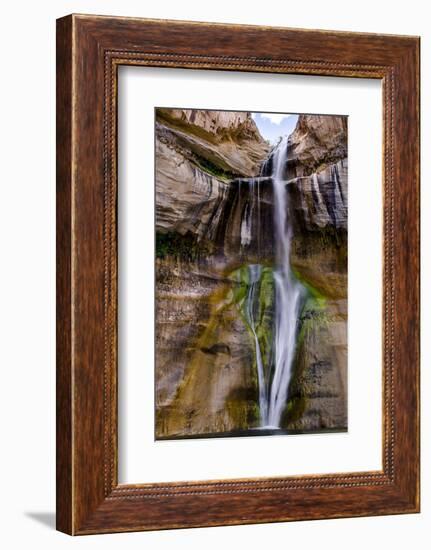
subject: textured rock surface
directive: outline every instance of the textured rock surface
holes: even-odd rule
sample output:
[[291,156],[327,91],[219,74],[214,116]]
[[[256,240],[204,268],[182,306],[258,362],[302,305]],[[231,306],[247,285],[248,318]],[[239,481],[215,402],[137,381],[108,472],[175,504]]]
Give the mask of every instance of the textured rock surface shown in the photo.
[[299,116],[297,127],[290,137],[291,148],[286,172],[294,178],[289,181],[292,208],[295,230],[291,261],[299,279],[309,287],[310,295],[301,317],[294,375],[291,382],[290,397],[284,420],[286,428],[302,431],[315,431],[320,429],[347,428],[347,224],[348,220],[347,185],[347,117]]
[[347,117],[343,116],[300,115],[295,129],[289,139],[292,146],[289,153],[289,178],[307,175],[319,170],[322,166],[333,164],[339,160],[347,157]]
[[[261,163],[268,153],[269,147],[260,135],[249,113],[173,110],[158,110],[156,125],[156,227],[158,235],[158,250],[162,252],[156,263],[157,292],[156,329],[157,362],[156,379],[157,435],[227,431],[237,427],[245,428],[256,423],[256,378],[250,339],[233,298],[238,283],[229,274],[236,269],[241,253],[241,231],[243,212],[248,203],[248,187],[239,179],[257,174]],[[231,254],[230,262],[218,255],[219,250]]]
[[[259,426],[258,393],[254,340],[244,315],[244,301],[249,288],[246,266],[253,262],[265,265],[266,283],[261,285],[262,305],[257,326],[258,335],[268,366],[271,360],[269,324],[274,312],[271,268],[274,259],[273,200],[270,159],[258,177],[262,161],[268,156],[269,147],[259,134],[252,118],[246,113],[164,110],[158,113],[156,129],[156,219],[158,246],[156,268],[157,290],[156,323],[157,366],[156,371],[156,436],[167,437],[245,430]],[[291,262],[295,273],[309,291],[300,319],[297,351],[289,398],[281,426],[292,431],[310,431],[345,428],[347,424],[347,153],[347,123],[345,118],[301,115],[290,139],[290,149],[285,169],[286,185],[289,192],[294,233]]]
[[318,230],[331,227],[337,230],[347,230],[347,176],[348,168],[347,157],[333,164],[326,166],[322,169],[307,176],[298,177],[290,181],[292,203],[294,210],[293,215],[299,230],[306,232]]
[[224,275],[218,270],[214,271],[210,265],[197,264],[184,266],[171,258],[167,260],[157,260],[157,322],[156,343],[158,350],[156,366],[156,388],[157,432],[159,436],[215,433],[258,426],[257,393],[257,382],[253,351],[250,337],[238,312],[237,293],[241,285],[234,273]]
[[347,427],[347,322],[347,301],[343,299],[333,299],[326,302],[324,315],[319,309],[312,309],[303,316],[300,332],[301,338],[298,348],[294,376],[291,382],[289,404],[284,420],[285,426],[291,429],[305,432]]
[[209,171],[214,170],[221,175],[231,178],[237,176],[251,177],[258,174],[262,162],[266,157],[270,146],[262,138],[250,113],[238,112],[174,110],[163,109],[157,109],[157,119],[159,123],[159,137],[181,148],[187,157]]
[[213,176],[201,170],[191,162],[186,159],[183,154],[157,139],[156,144],[157,161],[156,166],[156,211],[157,229],[165,231],[175,231],[182,235],[190,231],[199,238],[206,232],[208,225],[219,201],[223,201],[223,198],[227,191],[227,184]]

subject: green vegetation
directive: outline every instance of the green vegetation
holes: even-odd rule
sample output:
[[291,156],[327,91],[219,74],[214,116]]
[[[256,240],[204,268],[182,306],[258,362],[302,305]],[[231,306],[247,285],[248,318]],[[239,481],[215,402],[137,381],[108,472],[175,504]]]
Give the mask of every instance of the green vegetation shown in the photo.
[[316,327],[317,326],[327,326],[329,319],[326,309],[326,299],[321,296],[314,295],[309,291],[308,295],[304,304],[299,321],[299,327],[297,339],[297,349],[299,350],[301,346],[307,338]]
[[[249,335],[250,345],[250,358],[254,361],[249,373],[247,386],[233,389],[227,397],[225,403],[226,410],[234,425],[241,429],[251,428],[258,425],[260,416],[258,394],[257,368],[254,350],[255,345],[253,332],[249,322],[247,311],[247,299],[251,285],[249,265],[241,265],[227,276],[232,283],[219,288],[207,299],[211,311],[205,328],[195,345],[196,349],[206,354],[205,359],[198,351],[191,361],[187,377],[180,386],[174,402],[182,402],[198,381],[197,374],[208,368],[208,374],[202,378],[208,382],[216,371],[217,356],[230,353],[229,347],[221,348],[220,343],[224,341],[222,335],[230,331],[236,315],[240,316]],[[310,340],[316,337],[317,331],[328,326],[330,320],[327,310],[328,298],[299,272],[293,273],[306,289],[306,297],[300,314],[296,354],[290,386],[290,396],[280,424],[286,428],[300,420],[307,409],[308,395],[310,391],[306,370],[309,364],[308,350],[310,346]],[[262,266],[260,277],[255,289],[255,328],[259,343],[265,371],[268,376],[273,360],[273,322],[275,299],[273,266]],[[168,254],[186,254],[181,247],[186,247],[189,255],[194,256],[192,243],[187,247],[187,239],[183,241],[165,234],[159,243],[159,253]]]
[[[289,400],[286,408],[282,416],[281,425],[286,426],[301,419],[306,409],[307,403],[305,396],[301,395],[293,395]],[[295,384],[293,379],[290,388]]]
[[307,292],[307,297],[304,305],[303,314],[309,310],[316,310],[320,311],[325,309],[327,298],[321,291],[316,288],[306,279],[303,276],[296,268],[292,268],[293,273],[296,279],[306,288]]
[[202,170],[207,173],[223,181],[228,182],[235,178],[236,176],[235,174],[229,171],[224,169],[217,165],[207,158],[198,155],[194,155],[192,159],[195,164]]
[[[259,344],[264,368],[268,373],[271,367],[273,341],[273,321],[275,294],[274,283],[273,268],[269,266],[262,266],[261,274],[255,291],[259,294],[254,298],[259,308],[255,313],[255,329]],[[249,323],[248,315],[246,309],[248,307],[247,298],[250,288],[249,265],[243,265],[232,273],[231,275],[236,282],[233,292],[233,302],[236,306],[243,322],[250,336],[250,344],[254,350],[255,344],[253,330]],[[255,353],[253,353],[254,363],[254,371],[257,384],[257,369]]]
[[[310,346],[321,330],[327,328],[331,320],[328,314],[328,303],[329,297],[320,288],[316,288],[311,281],[304,277],[302,272],[294,269],[293,274],[299,280],[306,290],[306,294],[300,314],[296,348],[296,355],[293,366],[293,371],[290,387],[290,396],[280,424],[286,429],[301,419],[307,409],[308,397],[312,389],[309,385],[309,376],[306,370],[310,363],[309,352]],[[273,321],[275,301],[274,275],[272,266],[262,266],[260,278],[255,287],[255,303],[259,305],[255,312],[255,328],[261,351],[265,371],[269,376],[273,359]],[[249,265],[242,265],[231,273],[230,277],[235,282],[230,294],[231,302],[235,305],[250,336],[250,345],[254,351],[254,335],[248,319],[247,308],[247,299],[251,285]],[[244,400],[238,394],[231,394],[227,406],[232,417],[242,425],[246,422],[246,410],[250,412],[250,401],[245,409]],[[259,419],[258,400],[255,396],[256,417],[255,422]],[[254,354],[253,370],[257,379],[257,367]],[[251,423],[249,427],[255,425]]]

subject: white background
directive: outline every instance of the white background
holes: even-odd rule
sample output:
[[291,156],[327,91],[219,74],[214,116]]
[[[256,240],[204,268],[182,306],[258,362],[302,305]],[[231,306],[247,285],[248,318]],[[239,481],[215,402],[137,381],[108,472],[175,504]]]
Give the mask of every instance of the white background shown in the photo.
[[[382,466],[381,401],[382,267],[382,89],[380,80],[275,75],[135,67],[122,67],[120,71],[119,94],[119,346],[119,481],[130,483],[295,475],[317,473],[381,470]],[[331,113],[348,114],[349,175],[348,180],[349,210],[349,252],[348,433],[236,438],[219,438],[172,441],[154,441],[154,316],[148,305],[154,301],[153,261],[154,225],[154,105],[161,106],[230,109],[265,112],[269,110],[278,111]],[[363,297],[363,288],[367,288],[367,301]],[[368,166],[364,172],[364,158]],[[368,221],[364,225],[364,211]]]
[[[431,35],[427,2],[412,0],[408,2],[362,0],[358,3],[347,3],[343,0],[257,3],[223,0],[215,2],[159,0],[153,3],[129,0],[24,2],[18,0],[3,5],[1,26],[2,54],[2,78],[0,110],[2,167],[0,212],[2,265],[0,290],[1,320],[1,363],[3,376],[0,400],[0,413],[2,432],[0,517],[2,546],[6,548],[41,548],[45,549],[80,548],[177,548],[198,549],[283,547],[354,549],[383,546],[393,549],[428,549],[431,517],[430,382],[431,339],[426,337],[431,329],[430,304],[431,256],[431,215],[430,163],[425,153],[431,150],[430,96]],[[413,34],[422,35],[422,122],[422,165],[423,319],[423,354],[422,385],[424,389],[422,416],[423,438],[422,515],[333,520],[327,521],[98,536],[73,539],[54,531],[54,401],[55,363],[54,343],[55,157],[55,18],[73,11],[77,12],[246,23],[360,31]]]

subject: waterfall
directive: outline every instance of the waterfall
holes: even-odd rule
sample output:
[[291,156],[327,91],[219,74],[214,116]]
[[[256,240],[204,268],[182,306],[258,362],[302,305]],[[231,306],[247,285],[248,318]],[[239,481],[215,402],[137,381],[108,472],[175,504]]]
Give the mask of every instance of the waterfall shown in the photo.
[[[255,263],[248,265],[248,289],[245,301],[245,317],[253,336],[259,392],[260,422],[261,428],[279,428],[283,411],[287,403],[289,384],[291,379],[293,362],[295,355],[298,319],[304,293],[304,288],[293,275],[290,263],[290,255],[292,231],[288,192],[286,188],[285,171],[288,149],[288,138],[284,136],[271,154],[271,163],[266,162],[263,169],[267,170],[271,166],[271,180],[273,189],[273,216],[275,259],[273,270],[275,307],[273,322],[273,361],[266,376],[257,330],[259,311],[259,296],[262,273],[262,265]],[[251,178],[241,183],[248,183],[248,201],[242,214],[241,223],[241,247],[249,246],[255,237],[260,250],[260,201],[259,178]],[[257,228],[252,228],[254,212],[257,206]]]
[[272,178],[274,194],[274,236],[276,248],[276,264],[274,272],[275,290],[275,310],[274,343],[275,358],[273,376],[269,393],[267,425],[273,427],[279,427],[282,414],[286,404],[293,360],[295,355],[298,318],[303,295],[303,286],[297,281],[292,272],[290,262],[290,254],[292,234],[292,228],[284,170],[286,162],[288,149],[288,137],[283,137],[273,154],[273,163]]
[[263,364],[261,351],[256,329],[256,308],[259,313],[259,298],[258,294],[259,290],[259,286],[262,270],[262,266],[258,264],[252,264],[248,266],[249,280],[249,285],[246,300],[246,317],[254,337],[256,362],[258,378],[259,394],[259,403],[261,419],[262,422],[266,422],[268,415],[268,404]]
[[[260,248],[260,193],[259,178],[251,178],[243,181],[248,182],[248,201],[246,202],[244,211],[242,217],[240,232],[240,237],[241,247],[246,247],[251,245],[253,236],[252,226],[255,209],[257,208],[257,226],[254,233],[256,234],[258,252]],[[238,185],[239,192],[241,192],[241,179]]]
[[[247,201],[245,205],[244,211],[242,215],[242,220],[241,224],[240,235],[241,247],[249,246],[252,241],[252,220],[254,208],[254,179],[250,179],[252,180],[247,180],[249,189],[249,196]],[[239,187],[241,190],[241,181]]]

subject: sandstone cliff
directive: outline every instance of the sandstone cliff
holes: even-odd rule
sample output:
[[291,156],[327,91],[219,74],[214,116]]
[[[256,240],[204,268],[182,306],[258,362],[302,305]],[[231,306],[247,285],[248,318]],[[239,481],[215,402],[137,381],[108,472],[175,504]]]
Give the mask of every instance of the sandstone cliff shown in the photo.
[[[157,240],[156,278],[157,282],[156,331],[157,358],[156,373],[156,436],[165,437],[247,430],[259,426],[258,387],[253,339],[245,310],[250,283],[247,265],[259,263],[264,266],[258,289],[260,295],[257,330],[267,370],[271,362],[272,350],[270,327],[274,312],[274,285],[271,265],[274,257],[273,226],[273,196],[271,180],[271,152],[248,113],[158,109],[156,125],[156,218]],[[289,192],[294,231],[292,246],[292,263],[296,276],[307,287],[307,296],[299,322],[298,344],[289,398],[281,426],[292,431],[309,431],[346,428],[347,424],[346,384],[347,362],[347,127],[346,118],[302,115],[290,139],[289,154],[285,165],[286,188]]]
[[338,160],[347,158],[347,116],[301,115],[294,131],[289,138],[292,146],[290,151],[289,166],[290,177],[307,175],[320,170],[325,166],[336,163]]
[[190,232],[200,238],[209,228],[210,223],[217,224],[213,217],[222,211],[229,185],[233,178],[255,176],[269,150],[269,146],[260,135],[250,114],[241,112],[203,111],[158,109],[156,121],[156,217],[157,229],[163,232],[174,231],[183,234]]

